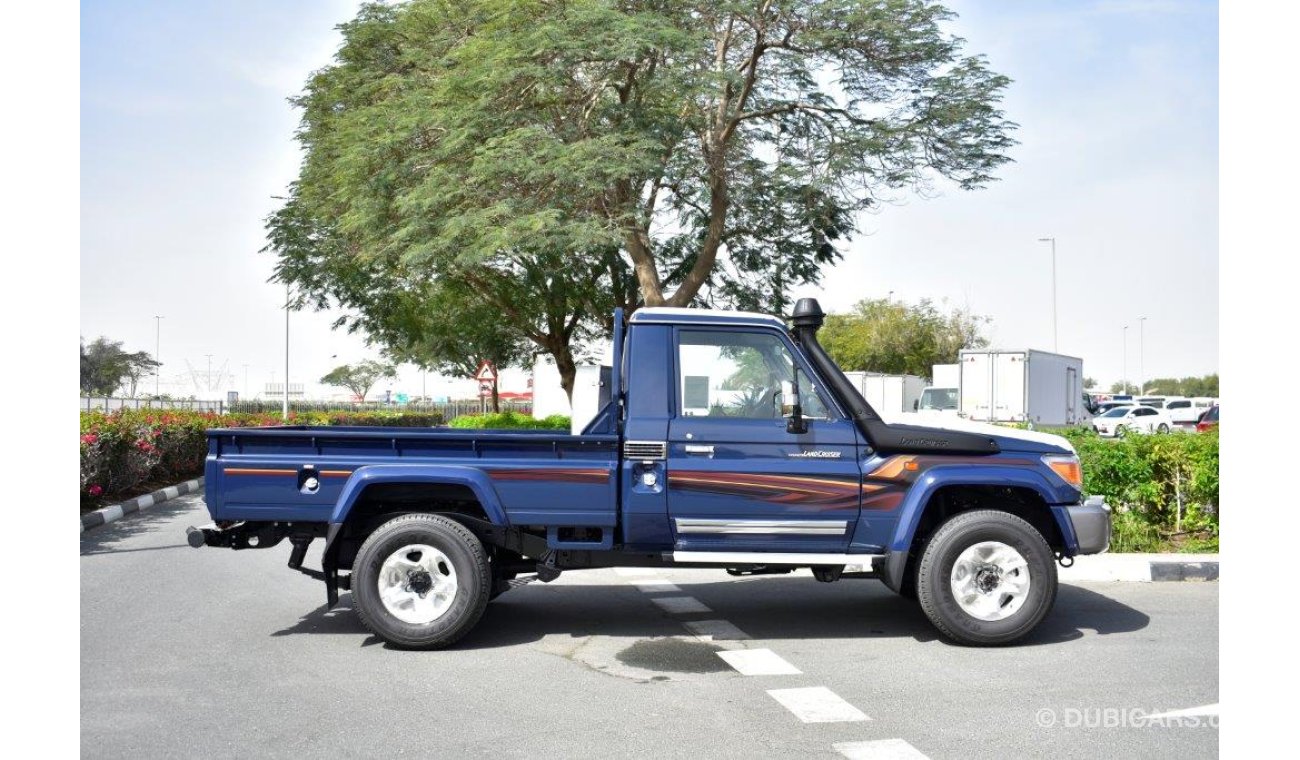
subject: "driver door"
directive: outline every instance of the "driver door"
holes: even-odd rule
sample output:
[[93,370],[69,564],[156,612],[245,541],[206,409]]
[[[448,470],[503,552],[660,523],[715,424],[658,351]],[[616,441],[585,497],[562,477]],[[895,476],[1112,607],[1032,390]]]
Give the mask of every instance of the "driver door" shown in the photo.
[[[784,334],[775,330],[684,328],[675,330],[676,398],[668,435],[667,500],[677,549],[706,551],[785,551],[844,552],[859,518],[861,470],[858,460],[859,436],[854,424],[836,409]],[[801,408],[808,425],[805,434],[786,432],[793,405],[796,374]]]

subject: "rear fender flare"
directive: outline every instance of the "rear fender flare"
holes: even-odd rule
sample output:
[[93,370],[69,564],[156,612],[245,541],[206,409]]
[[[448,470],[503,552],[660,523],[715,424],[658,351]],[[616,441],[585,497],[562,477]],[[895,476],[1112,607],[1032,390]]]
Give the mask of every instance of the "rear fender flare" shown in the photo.
[[508,525],[508,518],[488,474],[480,468],[450,465],[371,465],[359,468],[349,477],[331,514],[324,553],[327,564],[332,562],[335,540],[365,489],[371,485],[391,483],[410,484],[448,484],[466,486],[474,494],[492,523],[503,528]]

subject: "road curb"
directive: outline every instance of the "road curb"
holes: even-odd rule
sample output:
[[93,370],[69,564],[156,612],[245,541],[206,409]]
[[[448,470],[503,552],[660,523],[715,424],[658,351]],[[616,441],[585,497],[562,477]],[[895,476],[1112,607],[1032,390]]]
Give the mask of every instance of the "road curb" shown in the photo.
[[1069,568],[1061,568],[1058,573],[1060,580],[1065,582],[1080,581],[1171,582],[1196,581],[1217,581],[1219,577],[1219,554],[1106,554],[1081,556],[1075,558],[1075,564]]
[[88,513],[81,516],[81,532],[119,520],[125,516],[171,500],[183,495],[200,491],[204,483],[204,477],[199,477],[141,496]]

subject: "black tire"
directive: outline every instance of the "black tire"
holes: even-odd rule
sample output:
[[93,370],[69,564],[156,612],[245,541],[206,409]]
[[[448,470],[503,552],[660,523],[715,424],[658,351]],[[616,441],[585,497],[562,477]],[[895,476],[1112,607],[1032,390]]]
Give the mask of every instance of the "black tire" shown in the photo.
[[1127,433],[1126,427],[1122,425],[1118,425],[1115,430],[1115,437],[1118,439],[1124,438]]
[[1161,423],[1156,431],[1161,434],[1166,434],[1170,432],[1170,429],[1168,425],[1164,423]]
[[[482,617],[492,589],[492,577],[487,552],[478,538],[463,525],[445,517],[423,514],[409,514],[387,521],[374,530],[361,546],[355,560],[351,586],[356,610],[364,625],[386,642],[403,649],[440,649],[452,645],[472,629]],[[449,608],[432,622],[416,624],[405,622],[388,610],[380,597],[379,584],[380,571],[386,559],[411,543],[429,545],[445,554],[456,574],[456,592]]]
[[[939,527],[926,546],[918,569],[917,586],[919,600],[924,613],[941,633],[957,643],[972,646],[991,646],[1008,644],[1026,635],[1038,625],[1053,605],[1057,591],[1057,575],[1054,554],[1042,535],[1027,522],[1009,513],[992,510],[976,510],[957,514]],[[951,583],[953,566],[963,551],[974,545],[986,541],[1001,542],[1016,550],[1026,561],[1029,575],[1029,589],[1020,608],[1002,620],[982,620],[967,612],[959,605]]]

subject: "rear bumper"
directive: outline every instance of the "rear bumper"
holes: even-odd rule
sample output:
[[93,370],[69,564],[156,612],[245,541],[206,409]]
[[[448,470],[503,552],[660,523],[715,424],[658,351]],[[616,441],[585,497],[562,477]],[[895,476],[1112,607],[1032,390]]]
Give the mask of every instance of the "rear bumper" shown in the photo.
[[1071,521],[1078,545],[1078,554],[1094,554],[1106,551],[1109,546],[1111,535],[1111,509],[1102,496],[1090,496],[1083,503],[1067,506],[1066,511]]

